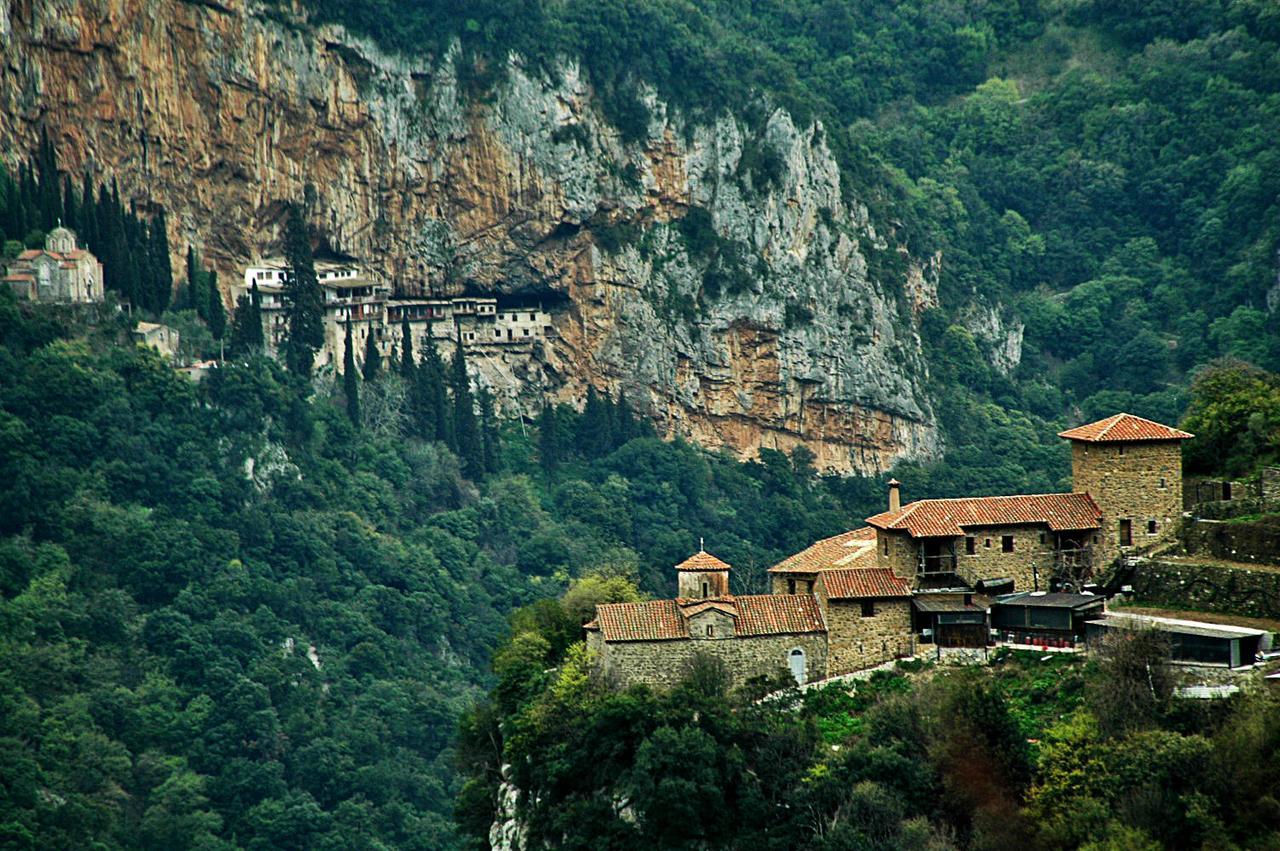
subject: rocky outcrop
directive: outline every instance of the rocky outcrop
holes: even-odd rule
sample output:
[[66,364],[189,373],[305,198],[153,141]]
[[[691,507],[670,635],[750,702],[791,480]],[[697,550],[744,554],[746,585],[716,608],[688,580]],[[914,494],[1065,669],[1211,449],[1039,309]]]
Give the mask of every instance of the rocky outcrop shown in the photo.
[[537,73],[512,56],[502,81],[481,98],[466,95],[451,56],[420,60],[388,55],[366,40],[241,0],[2,0],[0,22],[7,34],[0,89],[0,136],[9,151],[27,151],[46,127],[69,171],[119,177],[122,190],[143,209],[166,207],[176,253],[199,244],[225,284],[278,243],[285,201],[307,198],[314,230],[329,246],[360,257],[384,281],[407,292],[482,292],[540,301],[553,312],[555,333],[529,355],[506,354],[473,359],[505,409],[532,413],[546,395],[578,403],[589,385],[627,395],[665,431],[750,456],[761,448],[810,447],[821,470],[875,472],[902,458],[926,458],[940,451],[937,429],[926,398],[915,314],[935,299],[938,257],[921,264],[901,254],[844,186],[820,126],[797,127],[785,112],[764,106],[750,125],[738,117],[691,123],[651,95],[646,138],[628,143],[604,121],[588,82],[573,63]]

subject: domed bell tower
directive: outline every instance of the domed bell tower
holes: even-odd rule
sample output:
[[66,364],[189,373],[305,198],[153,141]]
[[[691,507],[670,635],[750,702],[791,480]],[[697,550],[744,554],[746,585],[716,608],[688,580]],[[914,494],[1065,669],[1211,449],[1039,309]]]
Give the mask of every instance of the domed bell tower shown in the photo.
[[699,552],[677,565],[678,586],[677,597],[684,599],[700,599],[729,596],[729,573],[731,566],[700,548]]

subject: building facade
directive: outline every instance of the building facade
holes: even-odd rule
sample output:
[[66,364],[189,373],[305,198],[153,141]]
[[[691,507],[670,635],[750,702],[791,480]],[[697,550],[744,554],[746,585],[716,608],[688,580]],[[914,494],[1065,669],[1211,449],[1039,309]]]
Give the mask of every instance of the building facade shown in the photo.
[[10,264],[3,280],[21,298],[44,303],[85,303],[101,301],[104,297],[102,264],[87,249],[77,248],[75,232],[63,227],[56,227],[47,235],[44,249],[25,250]]

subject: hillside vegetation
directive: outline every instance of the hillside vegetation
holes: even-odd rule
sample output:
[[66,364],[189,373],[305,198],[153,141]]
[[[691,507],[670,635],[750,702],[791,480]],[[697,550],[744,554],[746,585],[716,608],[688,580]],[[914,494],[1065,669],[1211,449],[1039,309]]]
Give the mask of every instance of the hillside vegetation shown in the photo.
[[[762,126],[769,105],[783,106],[801,120],[820,120],[844,170],[846,191],[871,205],[873,220],[920,259],[941,250],[940,305],[923,316],[922,337],[931,364],[932,396],[949,442],[948,469],[921,473],[908,482],[921,494],[995,489],[1066,469],[1033,438],[1060,420],[1099,417],[1121,409],[1171,422],[1179,419],[1189,372],[1215,357],[1232,356],[1272,370],[1280,369],[1277,269],[1280,228],[1280,11],[1267,0],[1198,0],[1145,3],[1090,0],[915,0],[911,2],[643,0],[336,3],[307,0],[319,18],[338,20],[397,49],[442,57],[453,43],[461,45],[460,66],[477,101],[500,81],[509,50],[550,68],[555,56],[577,57],[598,91],[603,110],[626,138],[641,138],[649,116],[638,91],[647,84],[694,121],[729,110],[750,130]],[[985,304],[1026,325],[1021,364],[1009,374],[998,369],[973,318]],[[784,164],[762,144],[752,152],[751,170],[765,179]],[[891,269],[892,256],[871,261]],[[1011,435],[1019,448],[1006,456]]]

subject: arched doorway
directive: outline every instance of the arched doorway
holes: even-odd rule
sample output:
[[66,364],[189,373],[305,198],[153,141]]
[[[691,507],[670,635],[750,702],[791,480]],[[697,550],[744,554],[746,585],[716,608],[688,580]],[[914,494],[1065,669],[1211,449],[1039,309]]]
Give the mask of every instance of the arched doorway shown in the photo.
[[800,648],[793,648],[789,654],[789,662],[790,672],[798,684],[804,684],[806,681],[806,658],[804,650]]

